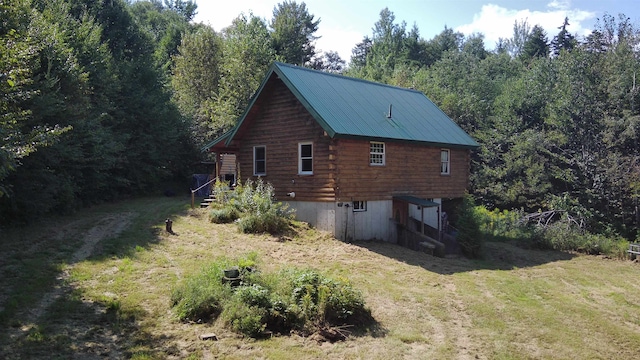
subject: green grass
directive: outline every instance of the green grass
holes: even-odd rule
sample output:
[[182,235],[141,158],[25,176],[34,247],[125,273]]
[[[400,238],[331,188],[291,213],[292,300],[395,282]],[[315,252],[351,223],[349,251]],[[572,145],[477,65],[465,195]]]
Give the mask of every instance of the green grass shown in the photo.
[[[4,231],[0,246],[0,326],[8,331],[0,331],[0,358],[21,359],[71,358],[75,356],[144,359],[189,358],[345,359],[440,358],[526,359],[606,358],[634,359],[640,351],[640,282],[640,266],[635,262],[550,251],[524,250],[505,243],[487,243],[481,260],[436,258],[386,243],[345,244],[300,223],[284,240],[267,235],[243,235],[232,225],[210,224],[206,210],[189,210],[189,198],[148,198],[95,207],[71,217],[52,219],[27,228]],[[222,321],[203,323],[181,323],[171,308],[171,290],[218,257],[238,258],[250,253],[264,273],[274,273],[287,267],[314,268],[336,279],[346,279],[361,292],[377,323],[369,330],[356,333],[344,342],[318,343],[304,336],[280,336],[258,341],[245,338],[225,327]],[[74,254],[81,247],[87,233],[107,219],[127,214],[127,229],[96,244],[90,257],[74,262]],[[54,293],[59,292],[39,318],[29,314],[47,294]],[[212,332],[218,334],[218,342],[200,341],[197,335]],[[176,236],[164,232],[164,219],[171,218]]]

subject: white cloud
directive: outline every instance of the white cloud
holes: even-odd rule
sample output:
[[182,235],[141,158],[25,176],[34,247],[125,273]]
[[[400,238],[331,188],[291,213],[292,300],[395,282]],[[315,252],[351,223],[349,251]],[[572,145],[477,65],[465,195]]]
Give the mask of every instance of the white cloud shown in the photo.
[[220,1],[200,0],[195,2],[197,3],[197,13],[193,21],[200,22],[210,25],[214,30],[218,32],[231,24],[233,20],[243,13],[248,16],[251,12],[255,16],[265,19],[267,22],[271,19],[273,11],[273,6],[270,2],[258,1],[254,1],[244,2],[242,8],[235,6],[221,6]]
[[321,37],[316,40],[316,52],[321,53],[331,51],[337,52],[342,59],[349,63],[351,56],[351,52],[355,45],[356,44],[361,42],[363,38],[362,33],[358,31],[336,28],[323,28],[319,27],[316,35]]
[[583,27],[582,23],[595,17],[597,13],[575,9],[571,9],[569,1],[560,1],[556,0],[551,2],[547,6],[549,10],[538,11],[534,11],[527,9],[519,10],[509,9],[493,4],[483,5],[479,14],[475,14],[472,22],[458,27],[455,30],[467,35],[477,32],[485,35],[485,44],[487,48],[492,49],[500,38],[510,38],[513,33],[513,26],[516,21],[520,22],[524,20],[532,27],[539,24],[547,33],[547,37],[550,42],[559,31],[558,27],[563,24],[565,17],[568,17],[570,24],[567,29],[573,34],[580,36],[587,36],[592,30]]
[[565,10],[570,8],[570,1],[568,0],[554,0],[547,4],[547,7],[554,9]]

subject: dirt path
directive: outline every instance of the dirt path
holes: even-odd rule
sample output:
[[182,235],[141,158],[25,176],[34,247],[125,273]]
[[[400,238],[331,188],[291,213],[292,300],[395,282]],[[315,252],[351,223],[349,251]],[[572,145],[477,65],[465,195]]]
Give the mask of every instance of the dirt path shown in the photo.
[[[75,264],[84,260],[91,256],[97,244],[106,239],[115,237],[128,227],[132,218],[137,214],[129,212],[128,213],[108,214],[102,217],[95,225],[85,232],[77,229],[82,225],[79,221],[68,224],[52,235],[52,237],[69,236],[75,236],[82,237],[82,241],[77,249],[72,255],[68,265],[65,268],[56,278],[56,283],[50,291],[44,294],[40,301],[34,306],[23,313],[19,313],[16,317],[23,325],[19,327],[10,328],[8,336],[11,342],[16,342],[28,334],[39,323],[39,319],[45,315],[48,308],[63,296],[72,290],[68,283],[70,277],[70,273]],[[34,252],[42,248],[46,242],[46,239],[31,246],[27,251]]]

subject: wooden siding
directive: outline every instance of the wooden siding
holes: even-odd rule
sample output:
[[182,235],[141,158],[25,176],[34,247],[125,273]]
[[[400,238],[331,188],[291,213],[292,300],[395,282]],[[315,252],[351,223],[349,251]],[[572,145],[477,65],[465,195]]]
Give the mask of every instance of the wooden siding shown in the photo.
[[440,157],[441,147],[430,147],[422,145],[397,142],[385,142],[385,166],[369,165],[369,141],[339,139],[336,145],[337,151],[336,174],[337,192],[336,197],[338,201],[365,200],[389,200],[394,195],[411,195],[422,198],[455,198],[463,196],[468,186],[470,159],[468,150],[450,149],[450,175],[440,175]]
[[[247,178],[257,179],[253,174],[253,146],[266,146],[266,175],[261,177],[274,186],[278,200],[315,201],[391,200],[394,195],[411,195],[422,198],[457,198],[463,196],[468,186],[470,162],[469,150],[450,149],[450,175],[440,175],[440,148],[403,142],[385,142],[385,166],[374,166],[369,164],[369,140],[331,139],[284,84],[273,74],[256,101],[238,134],[238,149],[239,177],[243,183]],[[313,175],[298,175],[298,143],[313,141]],[[295,198],[286,197],[290,192],[295,192]]]
[[[288,89],[281,80],[272,77],[263,92],[257,104],[260,110],[251,116],[241,142],[238,157],[241,181],[243,182],[248,178],[257,179],[253,174],[253,146],[266,146],[266,174],[262,179],[273,184],[278,200],[313,201],[334,201],[335,197],[333,173],[330,169],[329,148],[331,140],[303,106]],[[313,175],[298,175],[298,143],[313,141]],[[295,192],[295,198],[286,197],[289,192]]]

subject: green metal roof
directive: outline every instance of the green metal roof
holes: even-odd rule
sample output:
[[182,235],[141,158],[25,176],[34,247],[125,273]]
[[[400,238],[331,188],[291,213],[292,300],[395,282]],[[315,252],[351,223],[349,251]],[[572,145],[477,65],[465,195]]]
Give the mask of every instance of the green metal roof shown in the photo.
[[233,131],[229,130],[205,145],[201,148],[201,151],[204,152],[208,151],[213,147],[219,144],[224,141],[225,141],[232,135]]
[[441,146],[465,148],[475,148],[479,145],[421,92],[314,70],[287,64],[275,62],[271,67],[258,91],[244,114],[226,141],[228,145],[235,135],[272,74],[277,74],[280,78],[329,135],[336,138],[362,138],[378,140],[403,141],[425,143],[435,146]]

